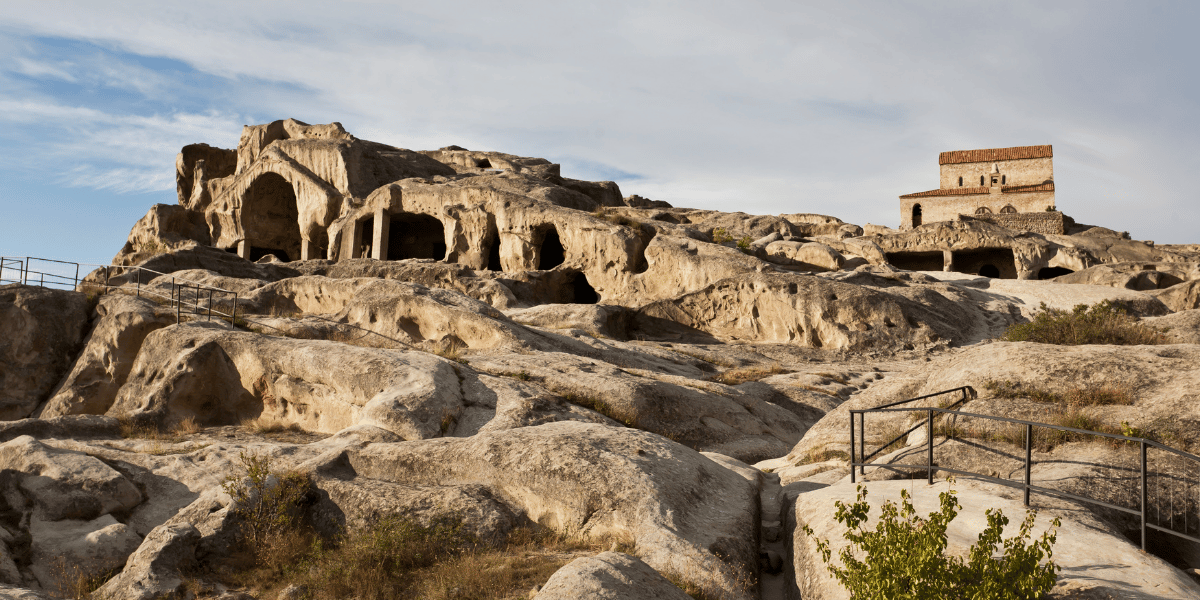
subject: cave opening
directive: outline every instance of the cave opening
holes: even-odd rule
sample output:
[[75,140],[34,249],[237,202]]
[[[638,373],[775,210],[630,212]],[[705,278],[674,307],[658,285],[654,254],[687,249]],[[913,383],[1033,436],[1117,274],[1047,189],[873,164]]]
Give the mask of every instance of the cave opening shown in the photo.
[[440,220],[424,214],[408,213],[396,213],[391,216],[388,234],[387,260],[400,260],[413,258],[445,260],[447,249],[443,224]]
[[540,248],[538,270],[550,270],[564,263],[565,261],[565,249],[561,243],[559,235],[553,226],[545,232]]
[[250,247],[251,261],[272,254],[286,262],[291,257],[300,257],[302,242],[296,193],[291,184],[280,174],[268,172],[260,176],[251,183],[242,199],[241,218],[246,242]]
[[572,289],[573,303],[578,304],[595,304],[599,302],[600,298],[596,290],[589,283],[584,273],[579,273],[574,276],[572,283]]
[[1046,267],[1039,270],[1037,276],[1038,280],[1046,280],[1053,279],[1060,276],[1074,273],[1073,270],[1061,267]]

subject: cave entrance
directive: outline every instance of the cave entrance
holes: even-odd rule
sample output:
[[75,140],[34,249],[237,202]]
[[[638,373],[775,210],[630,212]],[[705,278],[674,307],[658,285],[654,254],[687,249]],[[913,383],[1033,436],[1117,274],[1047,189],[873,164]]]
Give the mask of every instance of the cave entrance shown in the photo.
[[562,244],[556,229],[552,227],[545,232],[540,248],[538,270],[550,270],[564,263],[565,261],[565,249]]
[[387,260],[400,260],[412,258],[444,260],[446,256],[446,248],[444,227],[441,221],[428,215],[411,213],[398,213],[391,215],[388,233]]
[[931,252],[908,252],[886,253],[886,261],[897,268],[912,271],[942,271],[944,267],[944,257],[941,251]]
[[492,235],[488,235],[487,250],[487,271],[504,271],[503,266],[500,266],[500,234],[493,231]]
[[596,290],[589,283],[584,273],[579,273],[574,276],[571,286],[572,290],[573,303],[578,304],[595,304],[599,302],[600,298]]
[[291,257],[300,257],[302,243],[296,194],[291,184],[281,175],[268,172],[255,179],[247,189],[242,199],[241,218],[246,242],[250,247],[250,257],[252,261],[271,253],[285,262]]
[[374,233],[374,226],[375,218],[372,216],[362,221],[361,230],[360,243],[357,256],[361,258],[369,258],[373,256]]
[[1017,275],[1015,256],[1011,248],[985,248],[973,250],[953,252],[953,271],[971,274],[992,278],[1015,279]]
[[1074,273],[1073,270],[1061,267],[1046,267],[1039,270],[1037,276],[1038,280],[1049,280],[1064,275]]

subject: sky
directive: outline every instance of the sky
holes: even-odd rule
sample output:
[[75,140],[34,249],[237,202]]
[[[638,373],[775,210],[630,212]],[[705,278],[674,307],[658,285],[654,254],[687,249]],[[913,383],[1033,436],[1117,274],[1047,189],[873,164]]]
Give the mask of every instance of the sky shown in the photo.
[[120,249],[134,223],[156,203],[175,203],[174,159],[182,145],[201,142],[234,149],[243,126],[292,117],[311,124],[337,121],[357,137],[417,150],[452,145],[546,158],[561,164],[564,177],[616,181],[625,195],[635,194],[687,207],[766,214],[813,212],[860,224],[899,225],[899,195],[938,188],[937,154],[948,150],[1053,144],[1057,206],[1079,222],[1101,225],[1160,243],[1199,243],[1200,101],[1200,2],[708,2],[498,2],[278,1],[205,3],[125,0],[119,3],[4,0],[0,5],[0,254],[105,263]]

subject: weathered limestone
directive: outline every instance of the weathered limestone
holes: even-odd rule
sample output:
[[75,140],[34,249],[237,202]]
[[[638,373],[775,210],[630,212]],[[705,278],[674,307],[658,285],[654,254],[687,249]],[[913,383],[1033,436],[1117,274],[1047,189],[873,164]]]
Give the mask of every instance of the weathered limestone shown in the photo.
[[0,445],[0,467],[15,474],[14,481],[17,490],[31,501],[36,518],[52,522],[66,519],[89,520],[117,511],[129,510],[142,502],[143,496],[131,482],[118,472],[97,459],[80,452],[60,449],[46,445],[28,436],[22,436]]
[[617,552],[604,552],[593,557],[579,558],[558,570],[546,583],[536,596],[540,600],[570,600],[578,598],[590,598],[610,600],[684,600],[691,598],[652,568],[636,557]]
[[70,367],[88,325],[90,306],[84,294],[16,284],[0,286],[0,369],[0,419],[18,419],[28,416],[44,401]]
[[649,433],[582,423],[560,422],[458,439],[371,445],[346,451],[345,458],[359,476],[411,485],[459,485],[470,482],[489,486],[531,519],[559,531],[569,531],[601,538],[609,536],[634,538],[641,559],[658,571],[670,570],[710,591],[731,598],[748,598],[757,555],[756,542],[745,533],[757,529],[757,489],[740,476],[685,447]]

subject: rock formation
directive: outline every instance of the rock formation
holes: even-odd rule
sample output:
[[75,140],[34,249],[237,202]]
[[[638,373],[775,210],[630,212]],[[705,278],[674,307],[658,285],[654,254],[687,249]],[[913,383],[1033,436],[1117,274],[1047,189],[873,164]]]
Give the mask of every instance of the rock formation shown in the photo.
[[[1184,450],[1200,446],[1195,388],[1200,374],[1200,248],[1140,242],[1105,228],[1075,224],[1061,235],[1019,232],[970,216],[897,230],[805,213],[772,216],[682,208],[622,192],[615,183],[569,179],[549,160],[460,148],[413,151],[355,138],[338,124],[310,125],[290,120],[246,127],[236,150],[190,144],[177,157],[178,205],[156,205],[135,225],[111,267],[91,273],[75,292],[14,284],[0,287],[0,588],[3,596],[39,598],[87,581],[94,598],[234,597],[247,592],[297,599],[313,591],[278,574],[247,578],[245,502],[228,491],[253,481],[246,460],[272,464],[261,495],[284,489],[289,472],[304,480],[296,526],[336,548],[344,534],[398,521],[419,529],[454,521],[478,552],[519,553],[562,569],[502,593],[537,597],[680,598],[685,589],[715,598],[841,597],[798,526],[835,534],[830,503],[850,497],[848,411],[967,385],[975,390],[960,412],[1047,421],[1068,415],[1103,430],[1155,435]],[[1126,515],[1038,495],[1038,505],[1065,519],[1054,558],[1092,579],[1063,575],[1056,598],[1112,592],[1135,597],[1198,597],[1200,589],[1183,569],[1200,567],[1200,550],[1156,537],[1152,549],[1171,562],[1135,552]],[[1066,310],[1107,300],[1164,333],[1165,346],[1065,346],[994,341],[1044,307]],[[1127,460],[1131,446],[1060,441],[1034,447],[1033,479],[1118,504],[1136,501],[1126,463],[1100,468],[1094,462]],[[938,467],[1020,479],[1023,456],[981,450],[976,438],[952,438],[948,424],[932,447]],[[883,466],[866,474],[873,500],[898,490],[897,471],[923,463],[930,441],[922,428],[871,459]],[[983,507],[1001,505],[1018,522],[1022,505],[999,487],[959,480],[965,508],[950,549],[977,534]],[[874,414],[865,442],[882,445],[917,422],[905,413]],[[1180,493],[1197,488],[1178,470]],[[1089,548],[1110,548],[1102,566]]]

